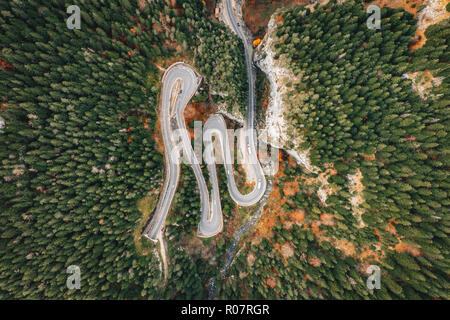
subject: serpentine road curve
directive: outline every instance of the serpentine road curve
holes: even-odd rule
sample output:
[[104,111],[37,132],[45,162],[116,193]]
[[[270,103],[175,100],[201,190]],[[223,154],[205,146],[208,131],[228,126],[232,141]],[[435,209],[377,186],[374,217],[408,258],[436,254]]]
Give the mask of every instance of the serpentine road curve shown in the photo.
[[229,0],[226,0],[228,19],[232,22],[232,27],[244,43],[249,89],[247,112],[247,120],[244,127],[250,134],[245,135],[246,148],[241,148],[244,160],[248,161],[256,179],[255,187],[250,193],[243,195],[237,188],[234,177],[232,153],[230,148],[225,121],[221,115],[215,114],[206,121],[204,128],[203,140],[205,147],[204,157],[209,173],[209,178],[212,188],[211,198],[196,155],[193,150],[190,137],[185,125],[185,120],[183,114],[185,107],[196,91],[202,79],[192,67],[182,62],[178,62],[170,66],[165,72],[162,81],[161,102],[161,126],[165,150],[165,176],[163,189],[153,216],[143,233],[144,236],[155,242],[164,227],[165,221],[178,184],[180,168],[180,153],[182,149],[186,158],[193,169],[199,187],[202,212],[197,234],[200,237],[212,237],[223,230],[223,221],[213,144],[212,140],[213,136],[220,142],[220,150],[226,171],[228,190],[233,200],[240,206],[249,206],[258,202],[262,197],[266,189],[266,180],[256,152],[256,133],[253,129],[255,100],[254,87],[254,73],[252,59],[252,48],[245,39],[235,20]]

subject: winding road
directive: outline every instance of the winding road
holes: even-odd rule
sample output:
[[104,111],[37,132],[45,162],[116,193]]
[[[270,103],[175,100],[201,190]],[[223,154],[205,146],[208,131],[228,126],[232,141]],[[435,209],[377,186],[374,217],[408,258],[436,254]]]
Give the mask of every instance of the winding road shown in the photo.
[[249,90],[247,112],[247,119],[244,126],[246,148],[241,146],[241,151],[244,159],[247,163],[246,167],[252,170],[251,174],[257,179],[254,188],[250,193],[243,195],[237,188],[234,176],[232,152],[230,150],[230,143],[224,118],[218,114],[213,115],[207,120],[203,129],[203,141],[205,146],[204,159],[207,164],[209,178],[212,188],[211,197],[199,164],[200,162],[193,150],[190,137],[185,125],[185,120],[183,114],[187,104],[195,93],[201,81],[201,77],[189,65],[179,62],[172,65],[165,71],[162,81],[161,104],[161,125],[165,151],[165,178],[162,192],[153,216],[143,233],[143,235],[156,243],[162,230],[174,196],[180,173],[181,151],[193,169],[199,187],[202,212],[197,234],[200,237],[212,237],[223,230],[223,220],[218,182],[217,178],[215,152],[213,145],[213,137],[220,143],[219,151],[224,162],[227,179],[228,190],[233,200],[240,206],[249,206],[258,202],[262,197],[266,189],[266,180],[256,152],[256,132],[254,128],[255,100],[254,83],[255,74],[252,61],[253,54],[251,45],[246,40],[236,21],[229,0],[225,0],[226,10],[231,26],[244,43]]
[[[160,195],[154,215],[144,230],[143,235],[156,243],[159,235],[164,225],[165,221],[178,184],[180,169],[179,152],[179,144],[176,143],[172,129],[174,112],[176,110],[177,124],[184,126],[184,122],[183,111],[192,96],[196,91],[201,79],[190,66],[181,63],[175,63],[166,70],[162,79],[162,88],[160,100],[161,105],[160,109],[161,115],[161,127],[165,150],[165,176],[163,189]],[[193,168],[196,170],[197,166]],[[182,119],[177,118],[182,117]]]

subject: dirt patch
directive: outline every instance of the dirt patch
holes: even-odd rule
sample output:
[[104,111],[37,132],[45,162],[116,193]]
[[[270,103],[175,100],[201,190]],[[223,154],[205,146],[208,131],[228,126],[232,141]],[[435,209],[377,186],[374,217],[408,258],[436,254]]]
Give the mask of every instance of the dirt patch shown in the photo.
[[281,246],[281,252],[284,258],[286,259],[293,256],[294,255],[294,251],[292,246],[288,241]]
[[414,51],[421,47],[425,44],[426,40],[425,31],[430,25],[438,23],[446,19],[450,18],[450,12],[446,11],[446,6],[448,3],[448,1],[442,0],[426,0],[424,2],[425,8],[420,11],[417,15],[418,21],[418,28],[415,36],[414,41],[410,46],[410,50]]
[[322,263],[320,258],[316,257],[314,258],[309,258],[309,264],[315,267],[319,267]]
[[226,218],[225,217],[224,225],[223,236],[227,239],[229,240],[233,238],[234,234],[238,229],[241,225],[240,219],[240,215],[239,206],[237,205],[232,209],[231,216],[232,217]]
[[288,159],[288,166],[291,168],[296,168],[297,164],[296,160],[291,156],[289,156]]
[[395,247],[395,251],[402,253],[405,252],[409,253],[411,256],[415,257],[423,255],[423,252],[418,248],[404,242],[402,242],[400,241]]
[[201,121],[203,126],[206,121],[210,116],[216,112],[216,109],[207,102],[192,102],[187,105],[184,111],[184,116],[187,129],[192,139],[194,138],[193,123],[191,128],[189,124],[193,121]]
[[[282,244],[273,242],[273,229],[279,221],[285,229],[291,230],[293,225],[295,224],[312,232],[318,243],[325,242],[329,242],[335,249],[340,250],[345,257],[349,256],[354,258],[360,262],[362,266],[371,261],[377,261],[384,256],[384,252],[380,248],[381,241],[373,243],[365,247],[356,248],[354,242],[342,237],[338,238],[329,234],[326,228],[321,228],[324,226],[339,228],[339,224],[337,224],[333,213],[327,212],[324,205],[317,206],[313,203],[310,207],[305,208],[306,212],[301,208],[293,208],[294,198],[298,191],[304,195],[312,195],[317,187],[326,184],[325,181],[332,175],[337,173],[332,164],[326,164],[317,178],[310,177],[301,175],[293,177],[289,177],[284,174],[284,167],[289,164],[289,160],[285,157],[281,157],[280,169],[274,177],[273,190],[269,197],[265,207],[264,212],[254,231],[249,237],[249,242],[253,245],[258,245],[263,237],[273,244],[274,250],[282,256],[286,266],[289,266],[286,258],[290,256],[291,252],[291,245],[288,241]],[[362,176],[358,169],[353,182],[349,187],[354,196],[358,198],[358,204],[364,201],[361,196],[364,188],[361,182]],[[320,266],[321,260],[313,257],[308,260],[311,265]],[[388,225],[389,230],[395,230],[394,222]],[[314,218],[308,212],[314,212],[318,213],[318,217]],[[286,209],[286,205],[292,206],[292,210]],[[295,164],[291,162],[292,167]]]
[[285,182],[283,189],[283,192],[285,196],[294,196],[299,190],[299,186],[298,182],[295,181]]
[[298,224],[303,224],[303,223],[305,219],[305,212],[302,210],[300,208],[289,213],[289,217],[290,217],[292,221]]
[[247,257],[247,262],[249,266],[253,266],[254,263],[256,259],[255,255],[252,253],[250,253]]
[[336,239],[334,245],[335,248],[342,251],[343,252],[345,256],[354,256],[356,252],[354,245],[349,241],[346,239]]
[[381,243],[379,243],[379,242],[372,245],[375,249],[372,248],[368,246],[364,246],[361,248],[361,252],[359,256],[361,261],[362,261],[363,269],[371,264],[369,263],[374,261],[377,262],[381,259],[385,257],[385,252],[381,250]]
[[332,163],[325,163],[324,166],[325,170],[319,174],[318,179],[318,181],[321,186],[318,191],[318,195],[322,202],[322,203],[326,205],[326,200],[328,196],[334,193],[335,193],[335,191],[332,187],[328,181],[328,179],[332,176],[337,174],[338,173],[336,169],[334,169],[334,167]]
[[274,288],[277,286],[277,283],[275,279],[271,277],[270,278],[266,278],[266,283],[267,287],[269,287],[273,289]]
[[216,263],[216,259],[215,250],[212,249],[216,246],[212,246],[214,245],[209,246],[205,246],[200,238],[196,237],[193,237],[188,240],[183,242],[185,246],[186,251],[194,260],[201,259],[207,262],[211,265],[213,265]]
[[412,14],[417,18],[418,10],[418,8],[426,1],[422,0],[375,0],[375,1],[368,3],[366,3],[365,8],[373,4],[377,4],[381,7],[399,8],[403,8],[406,11]]
[[15,70],[14,66],[8,63],[1,58],[3,57],[0,57],[0,70],[4,70],[9,69],[9,70],[13,71]]

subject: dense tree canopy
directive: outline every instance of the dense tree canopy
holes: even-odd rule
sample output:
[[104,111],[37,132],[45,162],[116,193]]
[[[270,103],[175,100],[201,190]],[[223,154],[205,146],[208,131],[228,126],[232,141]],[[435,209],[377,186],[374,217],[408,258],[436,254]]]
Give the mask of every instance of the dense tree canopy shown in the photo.
[[[155,148],[154,136],[156,127],[160,72],[154,63],[184,55],[207,77],[203,80],[215,90],[229,96],[230,104],[246,101],[244,58],[236,36],[223,26],[211,21],[207,11],[200,1],[179,1],[174,8],[170,1],[139,1],[144,7],[138,8],[138,1],[124,0],[110,1],[89,0],[71,1],[58,0],[34,1],[4,1],[0,3],[0,58],[3,63],[0,72],[0,113],[6,124],[0,135],[0,249],[0,298],[160,298],[160,272],[154,254],[150,252],[144,256],[136,253],[133,234],[141,216],[135,202],[161,185],[163,165],[162,156]],[[66,8],[74,3],[81,8],[81,30],[69,30],[66,25]],[[66,289],[66,267],[77,264],[81,269],[81,290]]]

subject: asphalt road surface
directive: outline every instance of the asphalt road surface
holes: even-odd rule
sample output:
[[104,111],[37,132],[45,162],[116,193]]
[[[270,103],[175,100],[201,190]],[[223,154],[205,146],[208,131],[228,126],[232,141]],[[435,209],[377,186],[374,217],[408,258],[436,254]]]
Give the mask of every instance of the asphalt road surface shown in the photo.
[[[255,99],[254,81],[255,75],[252,62],[253,54],[252,47],[246,39],[236,22],[234,13],[231,7],[230,0],[226,0],[226,13],[233,29],[243,41],[245,50],[245,57],[249,87],[247,118],[244,129],[249,130],[245,137],[246,148],[241,148],[245,161],[249,161],[256,177],[256,182],[253,190],[249,193],[244,195],[240,193],[235,183],[233,167],[234,160],[230,148],[225,121],[221,115],[212,115],[205,124],[203,138],[205,146],[204,158],[207,164],[212,191],[210,200],[208,188],[200,167],[199,162],[193,150],[190,137],[186,129],[183,113],[187,104],[195,93],[200,83],[201,79],[190,66],[179,62],[172,65],[166,70],[162,80],[161,105],[161,125],[165,151],[165,179],[162,191],[152,219],[143,232],[144,236],[156,242],[160,233],[164,227],[165,221],[178,184],[180,168],[180,153],[182,149],[189,163],[193,168],[200,192],[201,208],[202,212],[198,230],[198,237],[212,237],[223,230],[223,220],[212,139],[213,135],[218,141],[224,162],[227,179],[228,189],[233,200],[240,206],[249,206],[258,202],[262,197],[266,189],[266,180],[262,169],[257,157],[256,146],[256,133],[254,129]],[[176,128],[181,130],[173,130],[173,117],[176,121]]]

